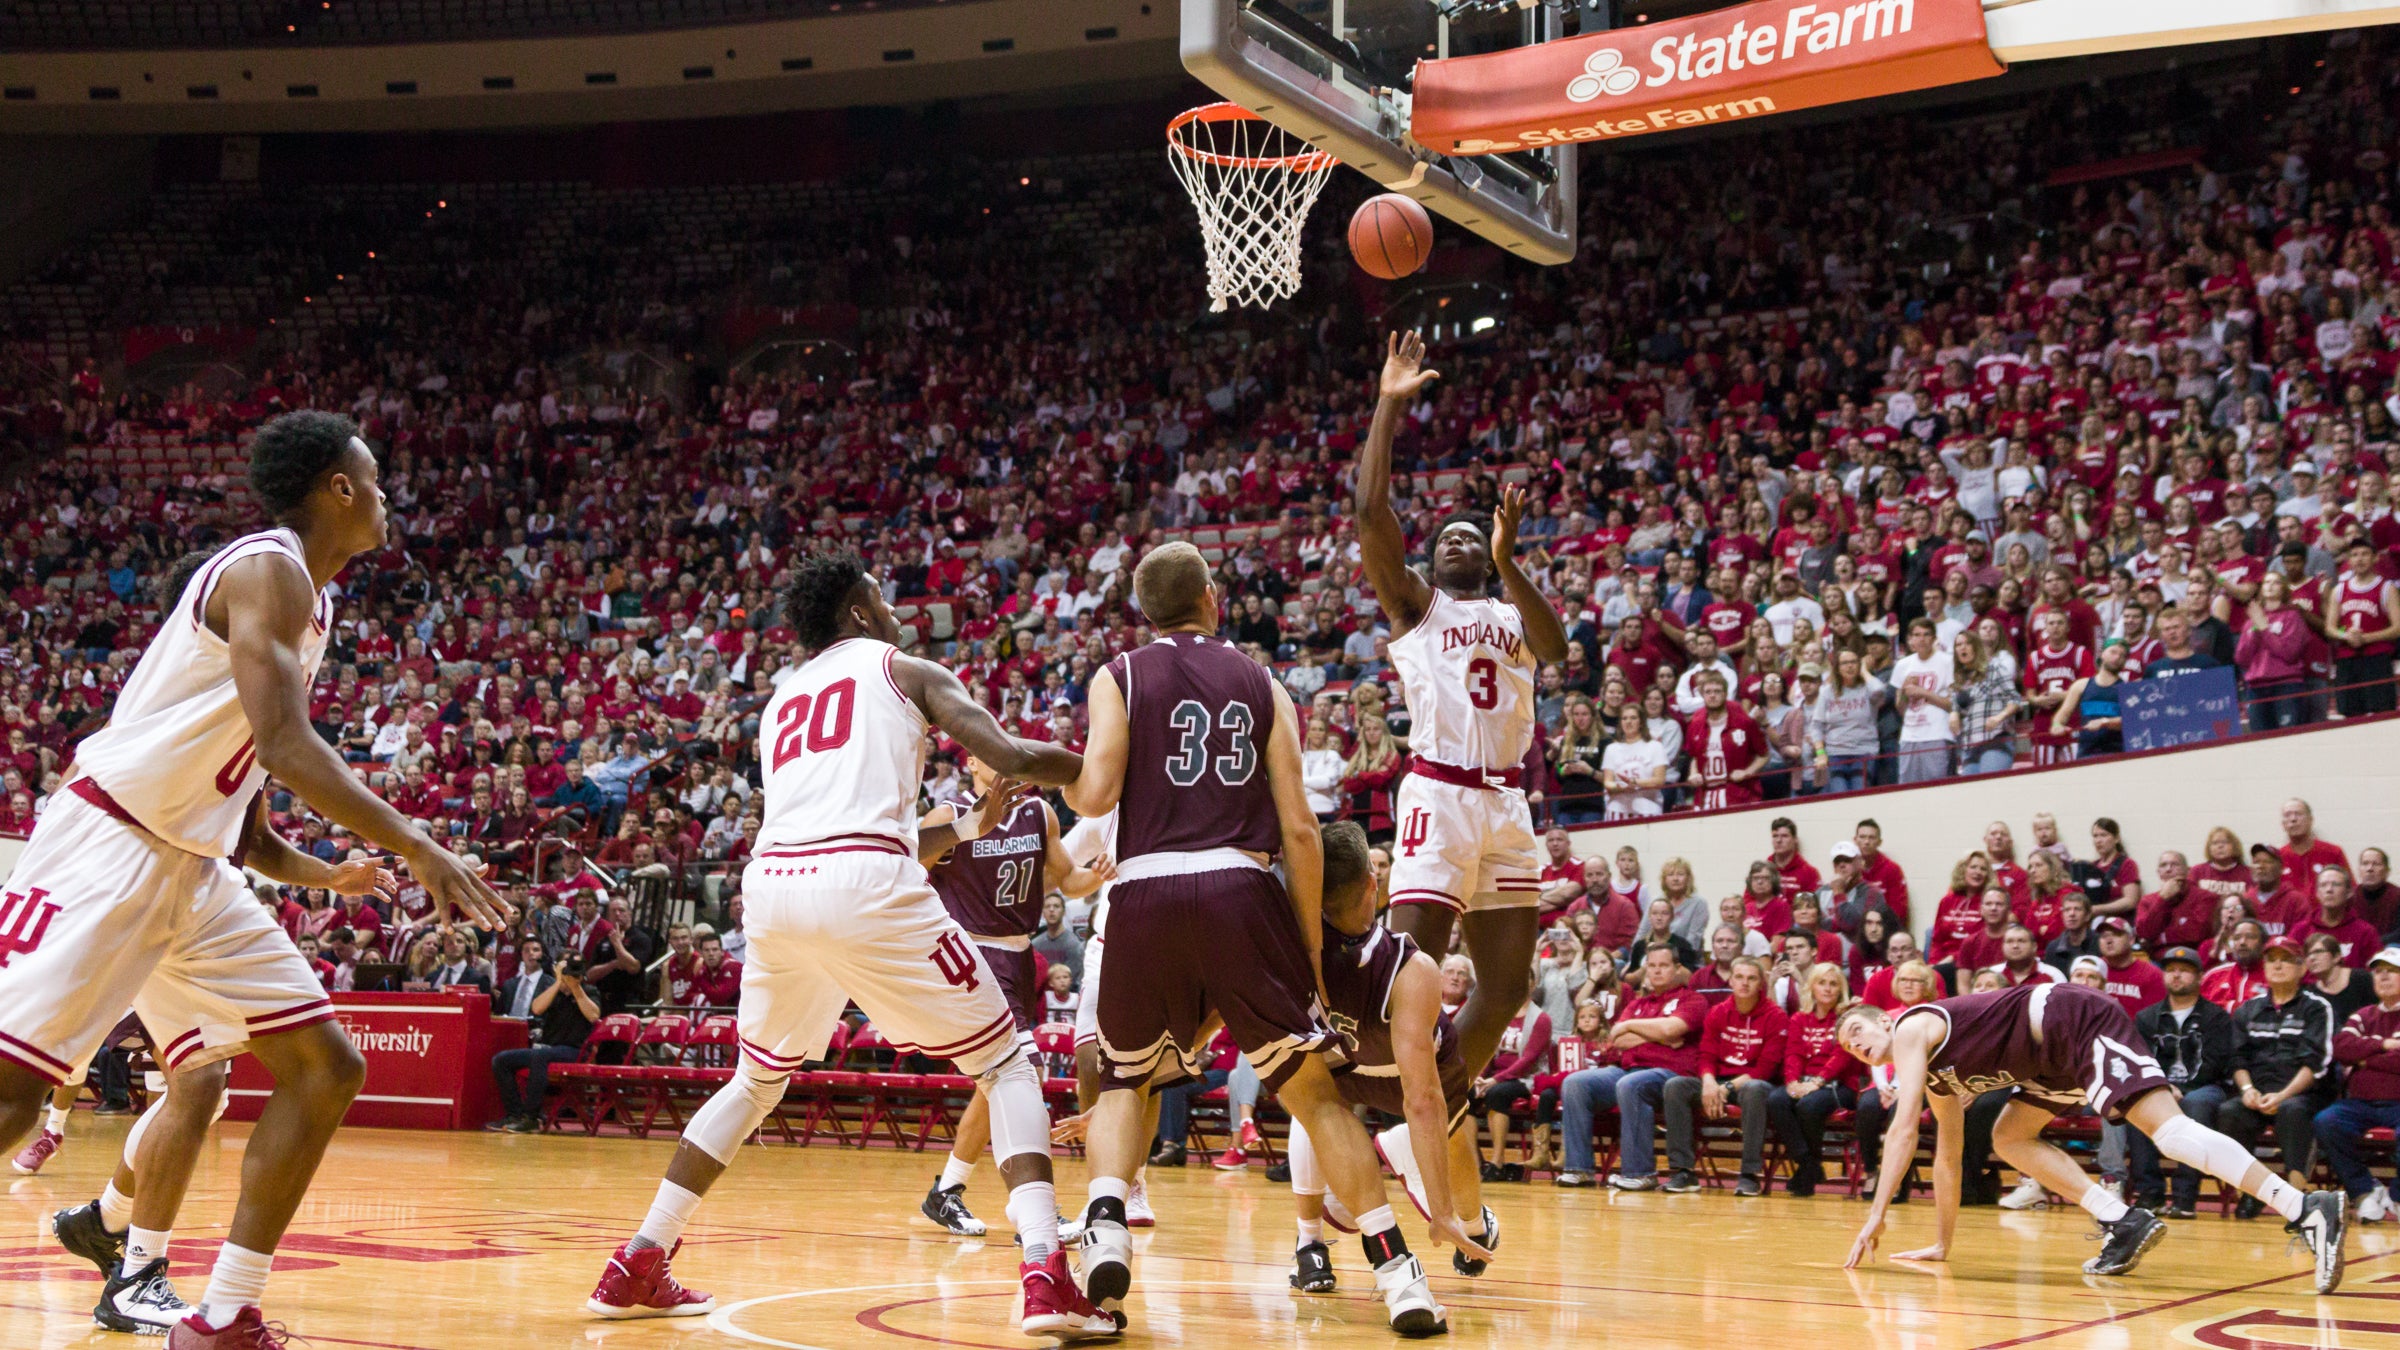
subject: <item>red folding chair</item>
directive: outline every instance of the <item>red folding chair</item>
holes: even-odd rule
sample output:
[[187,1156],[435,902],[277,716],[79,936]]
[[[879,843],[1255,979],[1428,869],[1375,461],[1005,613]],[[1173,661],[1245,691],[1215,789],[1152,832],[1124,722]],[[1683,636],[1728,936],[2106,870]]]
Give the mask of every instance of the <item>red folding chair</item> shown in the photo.
[[638,1124],[626,1117],[627,1128],[637,1137],[646,1138],[660,1113],[667,1114],[679,1132],[684,1118],[673,1100],[676,1073],[683,1067],[693,1034],[692,1020],[686,1013],[656,1015],[643,1025],[629,1064],[628,1088],[638,1088],[642,1095],[642,1118]]
[[862,1023],[853,1031],[849,1044],[850,1053],[873,1059],[887,1054],[893,1067],[865,1072],[853,1086],[864,1103],[858,1142],[862,1148],[872,1139],[878,1126],[883,1127],[896,1147],[905,1147],[906,1141],[892,1107],[899,1102],[919,1100],[925,1089],[925,1076],[897,1071],[899,1052],[871,1023]]
[[[837,1143],[849,1144],[852,1136],[838,1109],[840,1095],[847,1092],[863,1091],[865,1086],[860,1080],[872,1077],[845,1068],[850,1032],[846,1023],[837,1023],[832,1033],[827,1051],[827,1066],[819,1069],[803,1069],[793,1075],[793,1081],[802,1085],[808,1092],[808,1108],[798,1142],[802,1147],[811,1144],[821,1128],[832,1135]],[[789,1136],[788,1128],[782,1124],[778,1112],[778,1126]]]
[[641,1037],[641,1019],[632,1013],[617,1013],[603,1017],[583,1043],[578,1060],[553,1066],[548,1073],[553,1085],[562,1089],[553,1099],[544,1118],[545,1129],[558,1130],[561,1115],[572,1106],[579,1117],[587,1135],[595,1135],[600,1125],[603,1096],[612,1109],[620,1105],[622,1091],[631,1080],[626,1071],[630,1065],[599,1063],[598,1056],[605,1047],[621,1045],[629,1056]]

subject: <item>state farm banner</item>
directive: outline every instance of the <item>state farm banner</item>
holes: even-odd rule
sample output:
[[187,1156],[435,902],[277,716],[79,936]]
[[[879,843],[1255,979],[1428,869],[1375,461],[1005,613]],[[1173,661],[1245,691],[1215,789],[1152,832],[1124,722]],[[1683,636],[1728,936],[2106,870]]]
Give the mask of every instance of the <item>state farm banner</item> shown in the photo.
[[1425,147],[1447,155],[1472,155],[1619,138],[1767,115],[1994,76],[2005,70],[1987,45],[1981,0],[1863,0],[1848,4],[1803,0],[1762,0],[1685,19],[1565,39],[1530,48],[1420,62],[1416,69],[1411,133]]

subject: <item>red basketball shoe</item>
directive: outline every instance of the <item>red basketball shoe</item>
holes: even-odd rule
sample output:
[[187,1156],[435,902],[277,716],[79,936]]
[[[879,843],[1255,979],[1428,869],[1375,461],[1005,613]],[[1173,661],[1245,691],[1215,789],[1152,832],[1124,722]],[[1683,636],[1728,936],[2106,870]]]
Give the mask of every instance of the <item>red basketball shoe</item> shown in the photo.
[[1122,1329],[1115,1317],[1096,1308],[1075,1283],[1068,1269],[1065,1251],[1054,1251],[1046,1262],[1021,1264],[1022,1309],[1021,1330],[1027,1335],[1071,1341],[1116,1335]]
[[633,1251],[622,1245],[614,1253],[585,1308],[594,1315],[611,1319],[695,1316],[713,1311],[717,1305],[713,1297],[681,1286],[670,1273],[669,1266],[674,1253],[680,1250],[680,1241],[671,1249],[651,1247]]
[[64,1142],[63,1135],[45,1128],[12,1160],[12,1167],[17,1173],[30,1175],[36,1173],[60,1150]]
[[281,1324],[266,1324],[256,1306],[248,1306],[241,1309],[229,1323],[221,1328],[209,1328],[198,1310],[174,1325],[167,1333],[164,1350],[287,1350],[292,1343],[289,1334]]

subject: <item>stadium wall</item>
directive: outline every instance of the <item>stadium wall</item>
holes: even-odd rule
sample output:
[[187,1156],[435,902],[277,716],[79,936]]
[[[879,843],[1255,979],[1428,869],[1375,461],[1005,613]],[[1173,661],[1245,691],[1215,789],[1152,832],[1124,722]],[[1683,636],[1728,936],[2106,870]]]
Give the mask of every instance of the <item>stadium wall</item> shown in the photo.
[[1711,815],[1608,824],[1575,833],[1577,857],[1602,857],[1629,843],[1641,852],[1646,879],[1655,882],[1660,864],[1671,856],[1690,860],[1700,892],[1712,899],[1740,891],[1748,865],[1768,853],[1769,820],[1788,815],[1798,826],[1805,856],[1823,872],[1831,845],[1850,836],[1859,819],[1872,817],[1883,827],[1884,847],[1908,875],[1914,924],[1927,923],[1957,859],[1978,846],[1988,823],[2004,820],[2014,833],[2020,858],[2031,848],[2030,818],[2046,810],[2058,819],[2062,838],[2079,857],[2090,857],[2089,825],[2096,816],[2114,817],[2123,828],[2125,847],[2151,887],[2158,852],[2173,847],[2196,859],[2209,829],[2222,823],[2244,841],[2281,844],[2280,804],[2297,795],[2313,805],[2320,836],[2350,850],[2386,840],[2400,799],[2400,717],[2362,723],[2336,723],[2211,746],[2137,755],[2114,761],[1951,781],[1943,785],[1782,802]]
[[154,143],[150,138],[62,136],[0,137],[0,286],[14,281],[70,243],[91,237],[102,225],[139,201],[152,182]]

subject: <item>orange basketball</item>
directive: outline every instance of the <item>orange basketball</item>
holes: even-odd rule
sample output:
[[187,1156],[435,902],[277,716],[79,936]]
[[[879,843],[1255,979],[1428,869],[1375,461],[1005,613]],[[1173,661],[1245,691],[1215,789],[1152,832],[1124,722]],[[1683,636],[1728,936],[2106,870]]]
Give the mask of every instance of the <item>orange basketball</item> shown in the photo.
[[1418,202],[1396,193],[1387,193],[1370,198],[1359,207],[1348,226],[1348,242],[1355,261],[1368,274],[1387,281],[1410,276],[1422,268],[1434,244],[1433,227],[1427,211]]

